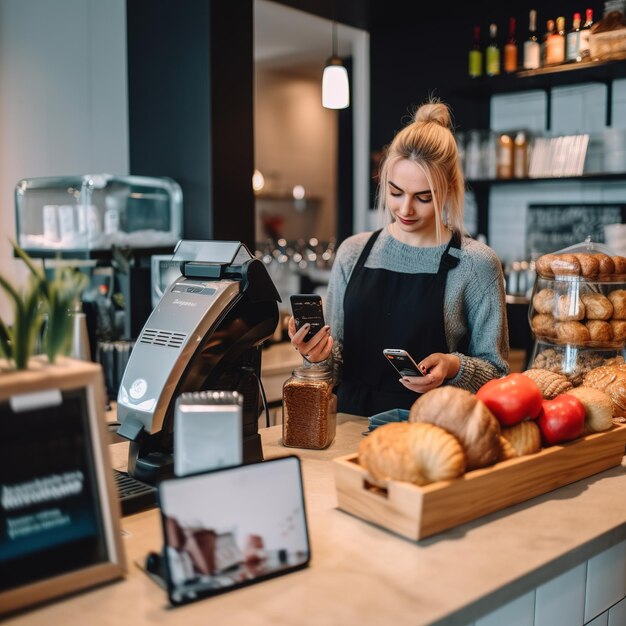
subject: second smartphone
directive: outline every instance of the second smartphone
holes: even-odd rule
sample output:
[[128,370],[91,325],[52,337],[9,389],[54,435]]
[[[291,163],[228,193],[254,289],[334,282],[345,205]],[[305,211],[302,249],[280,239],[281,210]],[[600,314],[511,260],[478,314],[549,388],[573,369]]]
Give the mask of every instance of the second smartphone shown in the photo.
[[387,360],[401,376],[423,376],[423,373],[420,371],[418,366],[406,350],[402,349],[384,349],[383,353]]

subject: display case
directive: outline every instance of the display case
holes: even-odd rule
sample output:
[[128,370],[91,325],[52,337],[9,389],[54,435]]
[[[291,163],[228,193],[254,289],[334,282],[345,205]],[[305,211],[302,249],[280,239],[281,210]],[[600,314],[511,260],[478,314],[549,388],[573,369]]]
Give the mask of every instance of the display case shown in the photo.
[[552,254],[547,254],[537,259],[536,266],[537,275],[529,309],[529,321],[535,342],[529,363],[531,368],[540,368],[565,374],[574,385],[581,384],[585,373],[596,367],[624,362],[623,353],[626,340],[626,258],[612,254],[609,249],[601,245],[586,242]]
[[182,237],[182,190],[174,180],[164,177],[118,176],[105,174],[59,177],[32,178],[20,180],[15,189],[15,200],[17,239],[21,247],[34,256],[43,256],[68,251],[85,253],[110,250],[113,246],[133,248],[160,248],[175,245]]

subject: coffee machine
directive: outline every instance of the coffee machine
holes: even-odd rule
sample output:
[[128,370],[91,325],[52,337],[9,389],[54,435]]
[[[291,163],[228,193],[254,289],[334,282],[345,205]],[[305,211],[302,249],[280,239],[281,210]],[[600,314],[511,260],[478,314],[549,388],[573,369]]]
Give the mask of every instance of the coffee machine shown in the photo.
[[258,420],[262,407],[260,389],[261,345],[273,334],[279,319],[278,304],[280,297],[264,265],[239,241],[197,241],[181,240],[171,260],[180,264],[180,277],[169,286],[146,322],[136,342],[122,378],[117,401],[119,435],[130,440],[128,474],[141,481],[151,484],[173,472],[173,436],[175,403],[179,395],[186,392],[215,390],[238,391],[243,397],[242,439],[244,464],[263,460]]

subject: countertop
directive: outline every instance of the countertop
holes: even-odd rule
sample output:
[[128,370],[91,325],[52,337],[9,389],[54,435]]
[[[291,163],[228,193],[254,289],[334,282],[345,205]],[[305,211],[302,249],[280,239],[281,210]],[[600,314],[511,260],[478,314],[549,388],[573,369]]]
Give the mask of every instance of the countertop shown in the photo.
[[[407,625],[465,625],[626,538],[626,498],[616,496],[626,491],[626,466],[620,466],[416,543],[405,539],[337,510],[331,458],[354,452],[368,423],[362,418],[340,414],[337,436],[331,447],[323,451],[301,451],[281,446],[279,426],[261,431],[266,458],[296,453],[302,457],[306,504],[312,545],[310,568],[179,608],[169,608],[165,592],[138,567],[149,551],[160,549],[161,533],[157,510],[148,511],[122,519],[128,568],[128,578],[8,619],[5,624],[31,626],[68,625],[128,625],[181,624],[188,626],[231,623],[245,626],[351,624],[378,626],[382,624]],[[125,443],[111,446],[114,466],[125,463]]]

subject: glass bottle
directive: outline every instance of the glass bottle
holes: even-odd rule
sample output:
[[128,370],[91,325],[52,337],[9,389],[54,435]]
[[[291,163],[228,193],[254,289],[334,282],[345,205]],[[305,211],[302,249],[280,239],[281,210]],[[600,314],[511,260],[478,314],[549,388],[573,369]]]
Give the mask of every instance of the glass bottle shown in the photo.
[[536,69],[540,67],[540,45],[538,41],[536,29],[536,19],[537,13],[535,9],[529,11],[529,34],[527,39],[524,43],[523,54],[524,59],[523,64],[524,69]]
[[516,22],[514,17],[510,17],[509,26],[509,34],[504,47],[504,71],[507,73],[512,73],[517,71],[517,64],[518,66],[517,57],[518,55],[517,42],[515,38],[515,34]]
[[333,389],[333,379],[331,369],[325,365],[315,364],[308,367],[299,367],[293,370],[292,375],[283,385],[283,413],[282,442],[284,446],[311,449],[322,449],[328,447],[334,439],[336,431],[336,411],[337,401]]
[[541,50],[541,65],[543,66],[547,65],[548,51],[548,43],[555,30],[555,23],[553,19],[548,19],[546,25],[546,32],[544,33]]
[[497,25],[493,22],[489,28],[490,38],[486,50],[486,74],[489,76],[495,76],[500,74],[501,68],[501,53],[497,38]]
[[474,27],[473,41],[472,46],[469,52],[469,63],[468,72],[470,77],[474,78],[482,76],[483,56],[480,44],[480,29],[479,25]]
[[567,33],[566,40],[566,60],[570,62],[578,62],[582,60],[580,53],[580,32],[581,16],[577,11],[573,16],[573,21],[571,30]]
[[511,136],[506,133],[501,133],[498,140],[497,165],[497,179],[510,179],[513,175],[513,140]]
[[593,24],[593,9],[587,8],[585,14],[585,22],[581,28],[579,40],[579,53],[582,60],[589,60],[590,56],[589,35],[590,37],[591,27]]
[[546,43],[546,56],[545,65],[554,65],[563,63],[565,59],[565,40],[564,25],[565,21],[564,17],[561,16],[556,19],[556,29],[549,36]]
[[527,178],[528,173],[528,141],[526,133],[522,131],[518,131],[514,139],[513,152],[513,177],[519,179]]

